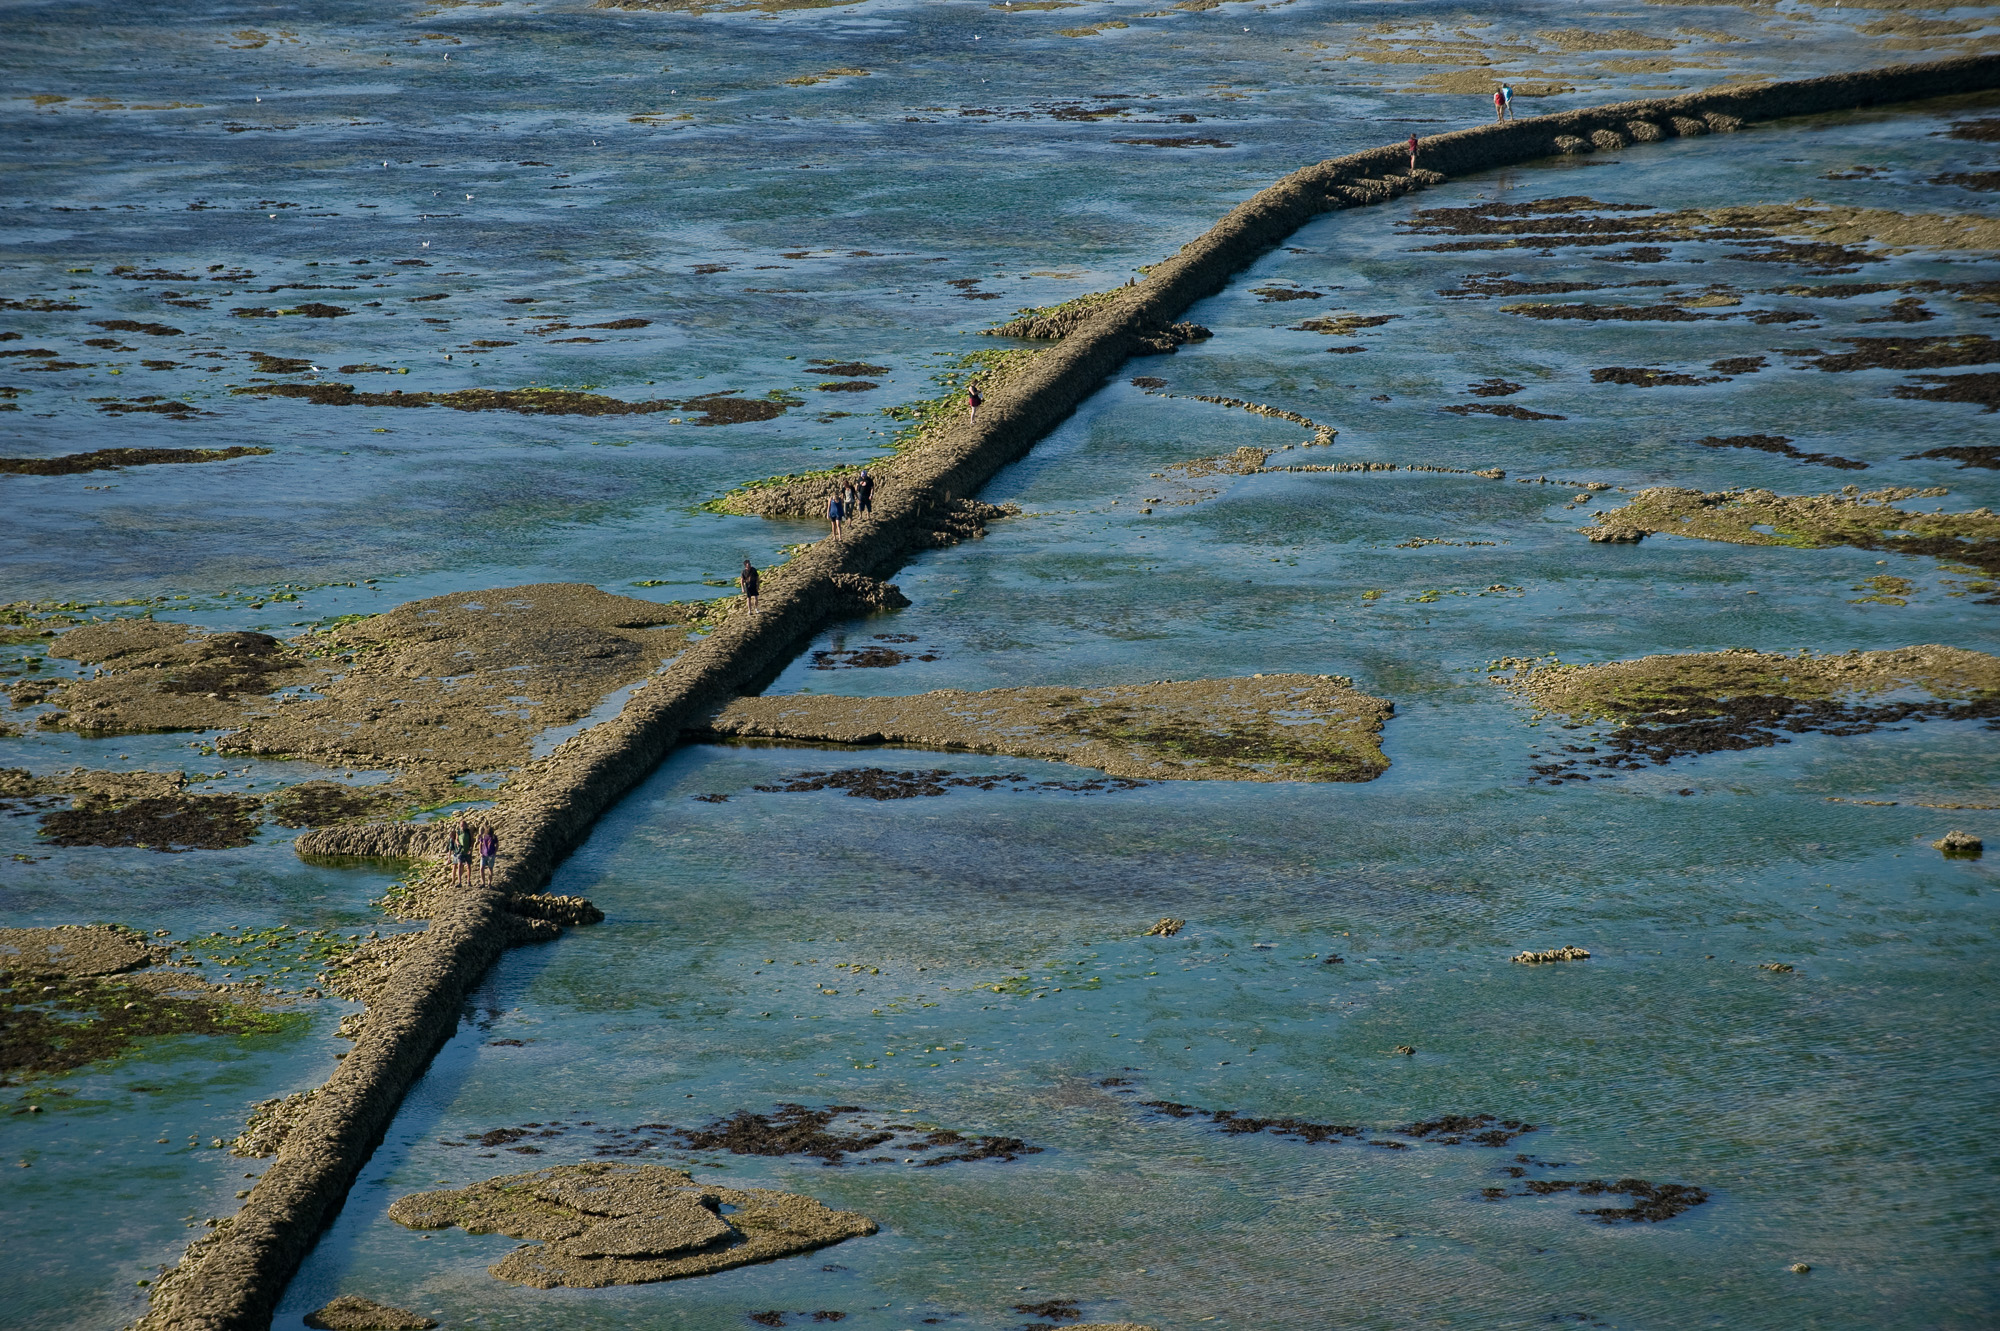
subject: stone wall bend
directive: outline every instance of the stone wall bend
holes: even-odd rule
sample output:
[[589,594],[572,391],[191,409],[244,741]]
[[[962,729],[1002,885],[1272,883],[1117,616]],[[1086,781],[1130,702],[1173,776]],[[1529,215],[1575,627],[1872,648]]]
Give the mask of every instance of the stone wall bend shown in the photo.
[[1471,128],[1420,140],[1420,173],[1412,179],[1401,144],[1350,154],[1298,170],[1251,197],[990,396],[978,423],[945,430],[897,469],[897,486],[879,493],[874,518],[817,545],[767,577],[760,616],[737,611],[633,697],[617,718],[581,733],[520,773],[496,811],[510,853],[501,866],[499,888],[451,893],[415,946],[404,952],[352,1052],[322,1090],[239,1212],[190,1248],[180,1266],[157,1284],[142,1331],[263,1331],[285,1286],[392,1121],[404,1094],[455,1028],[461,1003],[506,945],[546,937],[506,909],[509,898],[538,890],[601,814],[644,779],[671,750],[692,718],[793,656],[826,620],[900,602],[879,580],[929,544],[946,518],[1099,387],[1153,333],[1320,212],[1385,200],[1444,178],[1533,161],[1582,145],[1621,146],[1632,139],[1732,128],[1734,122],[1812,115],[2000,88],[2000,56],[1982,56],[1629,102]]

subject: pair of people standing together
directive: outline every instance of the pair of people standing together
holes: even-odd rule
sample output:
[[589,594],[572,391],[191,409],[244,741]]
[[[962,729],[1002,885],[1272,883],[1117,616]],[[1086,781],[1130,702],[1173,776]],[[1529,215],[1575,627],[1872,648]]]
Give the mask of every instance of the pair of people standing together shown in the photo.
[[864,468],[853,481],[838,487],[830,493],[827,506],[827,517],[831,524],[833,535],[841,535],[843,521],[872,511],[873,477]]
[[490,886],[499,844],[497,835],[489,823],[476,828],[462,814],[448,832],[447,848],[452,867],[454,885],[465,885],[473,880],[475,856],[477,857],[478,879],[482,886]]

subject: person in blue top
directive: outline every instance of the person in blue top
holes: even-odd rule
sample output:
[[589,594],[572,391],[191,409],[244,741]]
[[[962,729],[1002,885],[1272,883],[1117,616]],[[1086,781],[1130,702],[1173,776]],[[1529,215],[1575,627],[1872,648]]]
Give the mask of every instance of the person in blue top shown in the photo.
[[829,496],[827,511],[827,516],[832,528],[832,535],[837,536],[841,534],[842,521],[844,516],[844,507],[838,491]]
[[1510,83],[1503,83],[1501,87],[1502,104],[1507,118],[1512,119],[1511,105],[1514,93]]

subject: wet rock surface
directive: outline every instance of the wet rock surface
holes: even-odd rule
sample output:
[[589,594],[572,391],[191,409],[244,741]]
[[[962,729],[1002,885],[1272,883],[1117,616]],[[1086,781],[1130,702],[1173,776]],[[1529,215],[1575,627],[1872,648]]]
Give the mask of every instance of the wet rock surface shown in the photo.
[[1944,489],[1890,488],[1864,493],[1854,486],[1835,494],[1783,496],[1762,488],[1708,492],[1674,487],[1658,487],[1641,491],[1620,508],[1600,512],[1584,532],[1597,541],[1599,531],[1658,533],[1748,545],[1786,545],[1805,548],[1842,546],[1930,557],[1966,564],[1989,573],[2000,572],[2000,519],[1985,507],[1958,513],[1916,511],[1896,506],[1903,500],[1943,496]]
[[[40,726],[96,734],[193,729],[228,729],[216,745],[222,753],[307,757],[355,768],[400,771],[391,785],[353,787],[324,780],[299,784],[278,799],[276,815],[286,826],[318,826],[378,815],[407,805],[490,796],[458,785],[457,778],[471,772],[506,771],[526,762],[535,736],[584,717],[607,694],[649,675],[680,650],[701,609],[614,596],[584,584],[538,584],[425,599],[283,642],[262,633],[203,634],[186,625],[127,618],[70,629],[50,648],[50,655],[95,666],[92,677],[62,681],[39,698],[62,710],[42,715]],[[72,812],[44,825],[79,844],[237,845],[248,839],[254,802],[221,795],[179,797]]]
[[418,1193],[401,1198],[389,1208],[390,1217],[410,1229],[435,1229],[455,1225],[472,1233],[498,1233],[537,1241],[514,1251],[489,1270],[497,1278],[538,1288],[598,1288],[696,1276],[792,1255],[876,1232],[876,1223],[856,1213],[831,1210],[807,1197],[764,1189],[741,1190],[697,1183],[690,1175],[664,1166],[586,1163],[496,1178],[464,1189]]
[[[1735,651],[1648,657],[1599,665],[1523,664],[1499,681],[1535,706],[1539,714],[1560,713],[1580,722],[1611,722],[1617,729],[1562,746],[1565,752],[1533,765],[1535,778],[1552,784],[1592,778],[1580,768],[1600,768],[1599,779],[1692,755],[1770,747],[1799,734],[1862,735],[1887,727],[1931,720],[1979,721],[2000,730],[2000,658],[1962,649],[1931,645],[1887,651],[1818,656]],[[1930,698],[1882,697],[1920,691]]]
[[436,1321],[401,1308],[379,1303],[356,1295],[342,1295],[303,1317],[305,1324],[319,1331],[429,1331],[439,1325]]
[[945,769],[907,770],[870,767],[827,772],[809,771],[795,774],[780,785],[759,785],[752,788],[759,793],[807,793],[830,789],[842,790],[849,797],[885,800],[942,796],[954,789],[988,791],[1054,790],[1075,793],[1093,793],[1141,788],[1149,783],[1114,777],[1091,781],[1032,781],[1023,774],[958,774]]
[[1133,780],[1363,781],[1378,776],[1389,765],[1378,744],[1381,727],[1393,713],[1393,704],[1358,693],[1339,677],[1276,674],[1257,677],[1085,688],[1045,687],[970,692],[947,690],[904,698],[845,698],[808,695],[739,699],[714,713],[697,734],[972,751],[1065,761]]
[[[268,455],[273,451],[269,448],[236,446],[222,449],[111,448],[50,458],[0,457],[0,474],[51,476],[72,475],[137,466],[215,462],[250,456]],[[156,404],[141,404],[149,409]]]

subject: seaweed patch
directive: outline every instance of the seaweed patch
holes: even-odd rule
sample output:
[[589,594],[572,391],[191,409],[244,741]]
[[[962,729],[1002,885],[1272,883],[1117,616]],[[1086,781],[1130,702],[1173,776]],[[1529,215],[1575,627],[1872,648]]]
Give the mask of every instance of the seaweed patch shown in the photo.
[[[1550,784],[1593,779],[1580,768],[1599,768],[1599,779],[1692,755],[1773,747],[1808,732],[1848,737],[1927,720],[1981,721],[1990,729],[2000,729],[2000,658],[1958,648],[1923,646],[1888,651],[1819,656],[1736,651],[1656,656],[1596,665],[1504,660],[1489,665],[1497,681],[1535,706],[1538,715],[1561,714],[1584,724],[1607,723],[1616,728],[1564,747],[1532,767],[1534,780]],[[1927,699],[1891,695],[1925,692]]]

